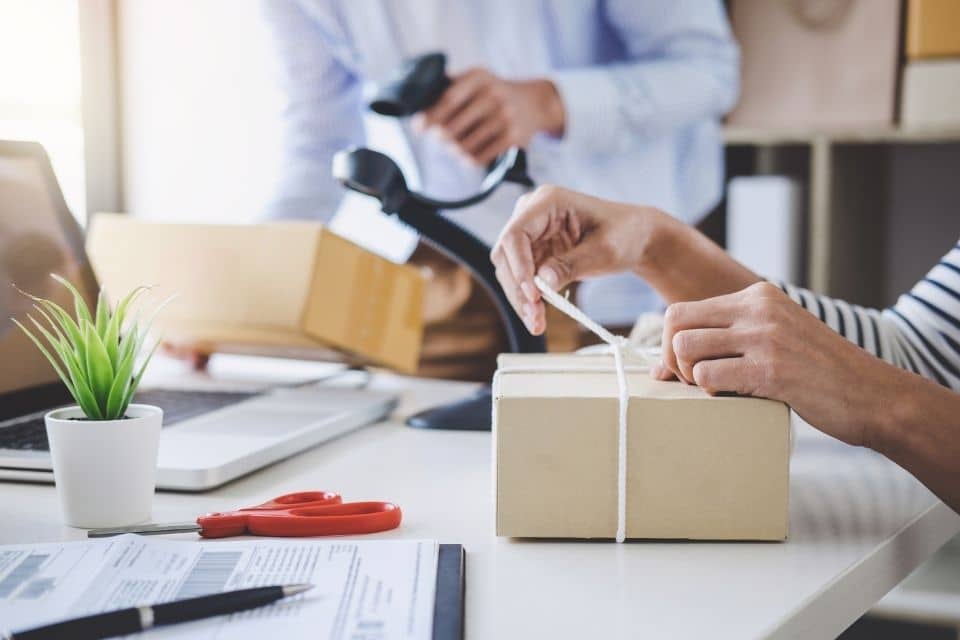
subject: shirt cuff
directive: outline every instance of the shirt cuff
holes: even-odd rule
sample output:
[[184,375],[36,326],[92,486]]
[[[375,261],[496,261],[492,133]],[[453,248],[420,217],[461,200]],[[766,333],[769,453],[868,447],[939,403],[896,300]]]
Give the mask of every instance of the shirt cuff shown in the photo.
[[598,152],[615,150],[630,143],[621,126],[620,107],[621,96],[617,84],[609,71],[593,68],[589,69],[574,69],[555,71],[548,76],[555,86],[561,98],[565,111],[565,129],[562,138],[554,140],[559,144],[576,148],[581,151]]

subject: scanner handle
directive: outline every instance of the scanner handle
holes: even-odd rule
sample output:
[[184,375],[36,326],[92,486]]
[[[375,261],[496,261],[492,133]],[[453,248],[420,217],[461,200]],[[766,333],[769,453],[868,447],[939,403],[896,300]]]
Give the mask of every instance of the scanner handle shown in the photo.
[[439,211],[415,198],[409,197],[394,211],[383,210],[388,214],[394,214],[402,221],[413,228],[435,249],[457,263],[465,266],[480,283],[492,300],[505,327],[510,349],[514,353],[542,353],[546,351],[545,337],[532,335],[512,307],[496,277],[494,266],[490,259],[490,247],[469,231],[443,216]]

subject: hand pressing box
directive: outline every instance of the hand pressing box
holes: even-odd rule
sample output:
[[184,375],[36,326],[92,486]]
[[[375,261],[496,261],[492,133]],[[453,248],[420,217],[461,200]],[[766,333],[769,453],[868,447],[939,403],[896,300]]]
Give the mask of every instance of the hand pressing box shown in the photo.
[[[627,366],[628,389],[624,523],[626,538],[782,541],[787,537],[790,435],[788,406],[776,401],[737,397],[712,397],[696,386],[653,380],[647,371]],[[614,538],[618,527],[619,399],[614,357],[554,354],[518,355],[501,355],[494,381],[494,453],[496,534],[502,536],[549,538]]]

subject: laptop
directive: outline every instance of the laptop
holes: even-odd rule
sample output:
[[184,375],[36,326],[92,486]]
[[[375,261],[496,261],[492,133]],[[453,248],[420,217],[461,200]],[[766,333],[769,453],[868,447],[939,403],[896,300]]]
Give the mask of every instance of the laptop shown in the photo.
[[[10,284],[44,297],[57,291],[49,273],[59,273],[74,282],[93,306],[99,287],[84,250],[82,231],[67,207],[44,149],[36,143],[0,141],[0,479],[52,483],[52,466],[43,418],[50,409],[74,403],[50,365],[9,318],[23,319],[33,308]],[[271,389],[257,393],[142,389],[133,401],[161,406],[165,412],[158,459],[158,487],[165,490],[206,491],[335,437],[388,416],[396,406],[397,396],[368,390],[306,385]]]

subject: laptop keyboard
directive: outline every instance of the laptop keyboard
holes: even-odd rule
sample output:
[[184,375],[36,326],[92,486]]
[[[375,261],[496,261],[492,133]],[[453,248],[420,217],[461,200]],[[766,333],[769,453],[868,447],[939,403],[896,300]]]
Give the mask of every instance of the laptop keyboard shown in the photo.
[[[157,389],[140,392],[135,397],[133,402],[160,406],[164,412],[163,427],[169,426],[201,414],[231,405],[258,395],[257,393],[191,391]],[[0,449],[47,451],[49,450],[43,414],[28,417],[12,421],[7,426],[0,426]]]

